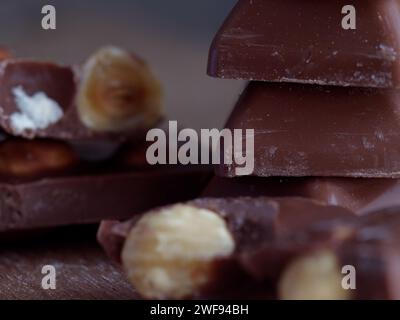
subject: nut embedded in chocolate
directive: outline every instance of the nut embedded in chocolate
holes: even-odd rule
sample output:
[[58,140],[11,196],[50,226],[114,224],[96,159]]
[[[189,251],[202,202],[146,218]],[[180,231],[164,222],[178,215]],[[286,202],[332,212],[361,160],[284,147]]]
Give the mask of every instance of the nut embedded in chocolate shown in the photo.
[[78,162],[78,157],[72,148],[67,144],[62,142],[47,140],[33,140],[11,139],[0,143],[0,175],[10,177],[29,177],[58,172],[69,169]]
[[143,297],[149,298],[164,299],[169,298],[178,299],[192,296],[198,289],[207,284],[212,274],[212,263],[216,258],[229,256],[235,250],[235,243],[223,219],[215,213],[209,210],[183,204],[179,204],[156,211],[151,212],[143,216],[129,233],[122,252],[122,262],[129,279]]
[[278,284],[278,291],[279,299],[288,300],[344,300],[349,298],[349,292],[342,288],[342,276],[338,261],[334,253],[328,250],[325,250],[306,255],[296,259],[288,265],[284,271]]
[[[99,240],[108,254],[119,263],[122,250],[122,261],[131,281],[145,298],[227,298],[271,297],[283,299],[333,299],[338,300],[367,299],[396,299],[399,295],[399,246],[400,206],[358,216],[342,207],[324,205],[314,201],[298,198],[239,197],[235,198],[204,198],[155,210],[123,223],[104,223],[99,232]],[[345,265],[353,267],[356,272],[346,273]]]
[[160,84],[154,76],[145,62],[120,48],[112,47],[104,47],[91,56],[82,69],[82,78],[78,88],[77,105],[81,121],[88,127],[96,131],[107,131],[116,132],[131,129],[140,125],[148,127],[156,124],[161,119],[161,100],[162,92]]

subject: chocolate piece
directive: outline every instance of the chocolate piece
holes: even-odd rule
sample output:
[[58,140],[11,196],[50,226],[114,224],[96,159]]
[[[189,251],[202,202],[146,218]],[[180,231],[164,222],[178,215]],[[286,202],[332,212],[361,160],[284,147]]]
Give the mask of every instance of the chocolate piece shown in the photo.
[[[297,198],[279,198],[275,199],[243,197],[222,199],[205,198],[154,210],[125,223],[103,222],[98,237],[107,252],[120,262],[121,256],[125,272],[140,294],[147,298],[216,298],[260,298],[273,297],[283,299],[399,299],[400,295],[400,207],[387,208],[358,217],[351,212],[340,207],[322,205],[314,201]],[[356,283],[345,281],[350,269]],[[225,285],[235,283],[234,288]],[[198,282],[199,273],[203,281]],[[171,283],[167,288],[163,283]],[[351,288],[345,289],[344,284]]]
[[397,179],[384,179],[330,178],[320,178],[316,177],[298,178],[275,178],[253,177],[245,177],[227,178],[215,176],[211,180],[202,194],[205,197],[233,197],[250,196],[255,197],[259,196],[280,197],[285,197],[290,196],[311,198],[332,205],[336,205],[344,207],[359,214],[363,214],[380,209],[400,205],[400,181]]
[[[224,218],[230,231],[235,239],[237,246],[250,248],[254,246],[259,246],[262,242],[267,242],[279,234],[289,234],[300,224],[304,227],[308,225],[310,221],[329,219],[339,217],[347,217],[352,221],[354,217],[354,213],[344,208],[323,204],[315,201],[299,198],[276,198],[274,199],[266,197],[239,197],[237,198],[206,198],[194,200],[187,203],[188,205],[209,210],[216,213]],[[103,221],[98,232],[98,238],[106,251],[111,253],[110,257],[119,262],[121,258],[116,253],[116,248],[122,249],[121,242],[125,239],[142,215],[138,215],[126,222],[120,223],[116,221]],[[285,221],[281,224],[277,221]],[[299,220],[299,215],[303,218]]]
[[[121,124],[121,128],[117,128],[118,116],[109,116],[113,122],[113,128],[106,127],[96,128],[87,125],[90,121],[88,114],[78,110],[82,99],[78,102],[76,97],[82,85],[84,70],[78,67],[63,66],[51,63],[23,60],[4,60],[0,67],[0,125],[8,134],[29,138],[41,137],[75,141],[91,141],[108,140],[121,141],[142,138],[147,130],[156,124],[161,118],[161,114],[146,110],[147,106],[136,106],[135,113],[126,114]],[[123,97],[119,97],[118,108],[126,107],[130,102]],[[103,99],[111,99],[114,90],[119,88],[109,88]],[[92,91],[96,89],[95,85],[104,86],[100,88],[106,91],[106,84],[100,83],[89,84],[94,87]],[[105,123],[108,113],[101,114],[99,122]],[[37,114],[33,110],[38,107],[47,109]],[[143,93],[144,99],[152,93],[147,91]],[[147,113],[151,113],[151,121],[147,117]],[[107,112],[111,112],[113,107],[109,106]],[[87,79],[84,85],[89,86]],[[129,94],[125,91],[118,94]],[[102,93],[95,91],[98,95]]]
[[85,176],[71,176],[47,178],[25,183],[0,183],[0,231],[38,228],[74,224],[94,223],[104,219],[125,219],[153,207],[184,200],[195,198],[207,182],[208,178],[208,170],[199,167],[195,168],[169,167],[169,168],[120,173],[108,173]]
[[[291,238],[298,230],[309,229],[309,224],[314,225],[309,235],[329,243],[347,234],[344,229],[353,225],[356,218],[353,213],[340,207],[328,206],[300,198],[272,199],[261,197],[257,198],[201,199],[155,210],[131,221],[121,224],[114,222],[103,222],[98,237],[106,252],[119,262],[121,257],[128,276],[141,294],[148,298],[219,297],[237,297],[239,290],[241,298],[269,296],[273,290],[268,283],[249,276],[250,275],[241,264],[241,255],[272,243],[279,243],[279,239]],[[171,283],[171,287],[161,287],[156,273],[150,278],[153,271],[157,269],[164,275],[162,279]],[[226,283],[235,283],[235,290],[227,290]],[[147,287],[147,279],[151,280],[151,287]],[[206,250],[208,254],[201,254],[202,250]],[[142,264],[142,257],[146,263]],[[198,274],[202,280],[198,281]],[[177,272],[179,277],[175,278]]]
[[[279,297],[283,298],[310,299],[304,292],[313,287],[317,294],[311,294],[312,298],[320,299],[325,297],[317,295],[318,293],[330,291],[338,294],[337,288],[328,288],[333,284],[316,277],[320,283],[316,284],[310,277],[306,283],[304,268],[311,272],[313,268],[311,261],[317,265],[314,270],[317,276],[324,273],[319,269],[334,264],[334,268],[329,267],[324,276],[329,278],[334,272],[341,282],[345,274],[339,277],[344,266],[354,268],[356,280],[356,288],[348,291],[342,297],[342,291],[337,298],[356,299],[399,299],[400,274],[399,270],[400,256],[399,241],[400,213],[400,207],[393,207],[367,214],[338,229],[336,234],[340,236],[333,241],[326,242],[327,237],[322,235],[326,232],[332,233],[331,227],[323,229],[317,227],[321,232],[315,233],[316,225],[312,221],[306,229],[293,230],[293,234],[288,237],[284,237],[275,242],[261,247],[251,252],[245,252],[241,258],[243,267],[260,281],[270,280],[275,281]],[[298,295],[292,295],[302,286],[303,292]],[[336,226],[342,223],[341,217],[335,222]],[[285,288],[289,281],[291,288]]]
[[380,300],[396,300],[400,299],[400,254],[398,246],[384,245],[367,245],[360,243],[346,243],[337,251],[338,258],[341,265],[347,265],[354,266],[356,271],[356,282],[357,288],[351,291],[351,298],[361,300],[371,299]]
[[[76,84],[72,68],[49,63],[44,63],[32,61],[16,60],[5,60],[1,66],[0,81],[1,85],[0,96],[0,106],[1,110],[0,123],[3,129],[7,132],[14,135],[21,135],[28,138],[39,137],[47,137],[64,139],[83,138],[90,136],[89,130],[82,126],[73,107]],[[11,120],[11,116],[21,111],[17,103],[15,89],[21,88],[25,94],[30,97],[41,92],[45,94],[47,98],[51,99],[59,105],[63,113],[61,120],[42,129],[34,130],[24,130],[20,132],[12,126]]]
[[[400,2],[381,0],[355,0],[350,3],[343,0],[330,1],[262,0],[240,0],[216,35],[210,50],[208,73],[212,76],[226,78],[269,81],[296,82],[329,85],[367,87],[393,87],[398,88],[400,84],[399,69],[400,62],[399,29],[397,14],[400,9]],[[342,14],[342,8],[350,4],[355,8],[356,29],[346,29],[341,26],[346,14]]]
[[[400,96],[396,90],[388,91],[373,89],[330,87],[286,84],[274,84],[253,82],[249,84],[234,110],[226,126],[229,129],[254,129],[254,176],[325,176],[348,177],[380,177],[391,178],[400,177],[400,150],[395,147],[400,142],[400,135],[398,117]],[[235,176],[238,164],[220,166],[218,174],[224,176]]]

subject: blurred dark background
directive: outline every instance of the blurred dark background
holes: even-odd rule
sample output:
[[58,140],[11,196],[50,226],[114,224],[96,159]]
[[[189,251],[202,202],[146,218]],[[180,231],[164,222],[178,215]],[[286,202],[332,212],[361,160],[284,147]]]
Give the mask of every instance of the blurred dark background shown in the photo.
[[[11,48],[17,56],[56,60],[63,63],[79,63],[100,46],[112,44],[133,50],[147,60],[164,85],[165,93],[165,107],[169,118],[178,120],[181,125],[198,129],[203,128],[221,127],[243,87],[243,82],[239,81],[212,79],[206,75],[208,49],[214,35],[237,0],[63,0],[51,1],[29,0],[0,0],[0,44]],[[42,30],[41,25],[41,7],[47,4],[55,5],[57,12],[57,30]]]

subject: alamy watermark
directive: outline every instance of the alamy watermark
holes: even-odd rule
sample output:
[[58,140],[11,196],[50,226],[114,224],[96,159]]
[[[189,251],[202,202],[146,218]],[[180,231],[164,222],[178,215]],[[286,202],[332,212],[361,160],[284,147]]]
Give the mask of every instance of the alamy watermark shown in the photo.
[[356,8],[352,5],[346,5],[344,6],[343,7],[341,13],[345,15],[342,19],[341,25],[344,30],[355,30],[356,28]]
[[152,165],[161,164],[214,164],[235,165],[235,171],[237,176],[250,175],[254,172],[254,129],[225,129],[221,130],[215,129],[201,129],[199,134],[196,130],[187,128],[179,131],[177,121],[169,121],[167,134],[164,130],[158,128],[149,130],[146,137],[146,141],[153,142],[148,148],[146,154],[147,162]]
[[41,23],[42,29],[47,30],[55,30],[56,28],[56,8],[52,5],[45,5],[44,7],[43,5],[41,12],[43,15]]
[[352,265],[345,265],[344,267],[343,265],[341,272],[344,276],[342,280],[342,281],[341,285],[344,290],[356,290],[356,268]]
[[52,265],[44,265],[41,270],[42,275],[44,275],[43,279],[42,277],[41,285],[42,289],[47,290],[55,290],[56,288],[56,268]]

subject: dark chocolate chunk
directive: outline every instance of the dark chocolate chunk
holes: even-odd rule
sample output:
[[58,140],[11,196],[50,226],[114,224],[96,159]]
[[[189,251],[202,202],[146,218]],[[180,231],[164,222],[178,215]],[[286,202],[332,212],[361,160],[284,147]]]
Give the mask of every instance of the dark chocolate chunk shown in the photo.
[[[309,83],[325,85],[368,87],[400,87],[399,69],[400,60],[398,12],[400,8],[399,2],[382,0],[355,0],[350,2],[342,0],[328,1],[309,0],[305,1],[289,0],[240,0],[228,17],[216,36],[210,50],[208,72],[211,76],[237,79]],[[355,29],[342,28],[342,19],[346,20],[349,12],[344,6],[352,5],[355,12]]]
[[[254,129],[254,176],[317,176],[394,178],[400,176],[400,149],[396,147],[400,140],[398,115],[400,104],[400,96],[396,90],[390,90],[299,85],[293,84],[275,84],[252,82],[248,86],[235,108],[226,126],[229,129]],[[236,169],[240,166],[235,163],[219,166],[218,175],[231,177],[236,175]]]

